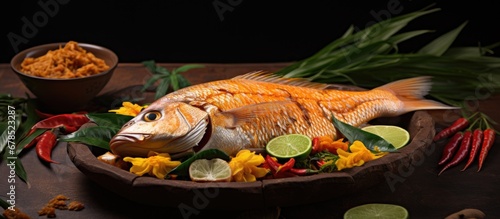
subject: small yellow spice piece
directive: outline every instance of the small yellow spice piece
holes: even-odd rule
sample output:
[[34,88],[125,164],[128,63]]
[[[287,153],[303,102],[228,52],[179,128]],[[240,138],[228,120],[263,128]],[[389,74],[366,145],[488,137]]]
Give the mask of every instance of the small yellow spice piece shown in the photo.
[[147,174],[151,176],[155,176],[160,179],[164,179],[167,173],[174,168],[182,163],[179,161],[171,161],[169,154],[165,153],[158,153],[154,152],[149,154],[147,158],[143,158],[139,157],[135,158],[129,157],[124,157],[123,160],[127,162],[131,162],[132,166],[129,171],[137,175],[141,176]]
[[118,109],[109,110],[108,112],[114,112],[117,114],[132,116],[136,116],[140,113],[142,109],[146,108],[148,106],[141,106],[137,104],[134,104],[130,102],[123,102],[121,107]]
[[254,154],[256,153],[249,150],[242,150],[237,153],[235,157],[232,157],[229,163],[232,173],[232,181],[241,182],[254,182],[258,178],[264,177],[270,170],[266,168],[258,167],[266,161],[263,156],[259,154]]
[[351,152],[349,152],[339,148],[337,151],[339,158],[336,162],[337,169],[340,170],[348,168],[351,168],[355,166],[360,166],[367,162],[372,160],[377,159],[385,155],[386,153],[375,154],[368,150],[364,144],[360,141],[354,141],[350,148],[349,148]]

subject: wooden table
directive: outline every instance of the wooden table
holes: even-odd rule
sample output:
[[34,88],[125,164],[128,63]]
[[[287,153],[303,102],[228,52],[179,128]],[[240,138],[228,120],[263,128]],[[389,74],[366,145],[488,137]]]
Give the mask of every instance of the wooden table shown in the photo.
[[[476,208],[484,211],[489,218],[500,218],[500,157],[500,143],[498,137],[481,172],[476,172],[477,164],[472,165],[467,171],[461,172],[459,167],[449,170],[438,177],[437,162],[441,154],[442,144],[435,144],[432,151],[408,169],[402,169],[398,178],[381,183],[370,189],[320,203],[280,208],[280,218],[341,218],[344,212],[352,207],[367,203],[391,203],[404,206],[409,212],[411,218],[442,218],[449,214],[465,208]],[[156,215],[168,218],[182,218],[182,213],[176,208],[161,208],[137,204],[103,188],[91,181],[74,166],[67,155],[65,143],[59,143],[53,151],[53,159],[62,162],[56,165],[43,165],[37,157],[33,149],[20,158],[28,174],[29,184],[16,180],[15,196],[16,206],[34,218],[38,218],[37,211],[56,195],[63,194],[72,199],[83,202],[86,206],[84,210],[78,212],[68,211],[56,211],[57,218],[151,218]],[[288,63],[273,63],[257,64],[206,64],[204,68],[191,70],[186,76],[191,83],[195,84],[213,80],[229,78],[241,74],[256,70],[276,71]],[[123,63],[118,66],[111,80],[100,94],[122,89],[135,85],[141,85],[149,78],[149,73],[141,64]],[[11,70],[8,64],[0,64],[0,93],[10,93],[15,96],[22,97],[29,92]],[[248,215],[260,215],[256,218],[262,218],[265,214],[270,215],[276,209],[259,209],[248,211],[236,211],[229,209],[222,211],[198,211],[189,218],[202,218],[213,216],[220,218],[252,218]],[[500,121],[500,116],[496,111],[500,97],[496,96],[488,100],[480,102],[479,108],[489,115],[496,121]],[[9,191],[7,179],[8,167],[4,161],[0,168],[0,198],[6,200]],[[442,124],[443,115],[433,113],[438,125]],[[169,69],[182,64],[161,64]]]

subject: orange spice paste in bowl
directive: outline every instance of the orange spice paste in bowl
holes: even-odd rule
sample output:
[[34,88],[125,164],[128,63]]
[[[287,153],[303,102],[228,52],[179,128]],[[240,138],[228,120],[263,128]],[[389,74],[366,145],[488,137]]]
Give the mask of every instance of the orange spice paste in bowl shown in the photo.
[[58,78],[62,79],[69,78],[79,78],[97,74],[105,71],[110,68],[105,62],[104,60],[96,57],[91,53],[80,47],[76,41],[69,41],[64,47],[60,47],[56,50],[50,50],[45,55],[38,57],[26,57],[21,64],[21,72],[25,73],[25,74],[39,77],[52,78]]

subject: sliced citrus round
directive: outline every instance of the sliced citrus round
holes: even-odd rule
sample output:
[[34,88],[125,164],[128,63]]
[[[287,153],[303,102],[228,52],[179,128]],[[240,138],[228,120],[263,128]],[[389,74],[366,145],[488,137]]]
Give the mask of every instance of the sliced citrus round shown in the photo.
[[398,149],[404,146],[409,142],[410,138],[409,132],[406,130],[398,126],[388,125],[370,125],[372,126],[367,126],[362,128],[362,130],[375,134],[379,136],[385,140],[390,143],[397,149]]
[[212,159],[198,159],[192,162],[189,168],[189,174],[192,181],[201,182],[229,182],[231,179],[231,170],[228,162],[219,158]]
[[357,219],[364,218],[377,219],[381,218],[386,219],[407,219],[409,216],[408,211],[404,207],[397,205],[392,204],[376,203],[372,203],[370,204],[366,204],[354,207],[348,210],[344,214],[344,219]]
[[287,135],[282,135],[274,138],[269,141],[266,146],[266,152],[272,156],[284,159],[289,158],[302,159],[308,156],[312,149],[312,142],[311,138],[305,135],[301,134],[285,134]]

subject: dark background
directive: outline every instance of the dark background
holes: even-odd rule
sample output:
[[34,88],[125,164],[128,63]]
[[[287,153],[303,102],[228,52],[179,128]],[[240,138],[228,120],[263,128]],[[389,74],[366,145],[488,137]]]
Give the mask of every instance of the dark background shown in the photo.
[[[402,52],[411,52],[438,36],[468,21],[467,25],[453,46],[466,46],[487,45],[500,41],[499,25],[500,11],[492,1],[429,1],[425,0],[343,1],[267,1],[245,0],[215,0],[203,1],[183,0],[167,1],[163,0],[131,1],[104,0],[96,1],[58,0],[36,0],[2,1],[0,8],[1,23],[0,62],[7,63],[17,52],[27,48],[45,43],[74,41],[97,44],[109,48],[118,54],[121,62],[139,62],[152,59],[158,62],[206,62],[227,63],[250,62],[287,62],[306,58],[343,34],[351,23],[361,29],[385,16],[377,17],[372,14],[387,12],[390,4],[399,4],[401,15],[421,9],[434,3],[441,11],[419,18],[409,25],[408,29],[430,29],[436,31],[401,44]],[[33,22],[34,17],[41,18],[28,38],[23,36],[23,29],[26,29],[26,21]],[[221,8],[225,6],[228,10],[223,13],[218,13],[214,3],[218,3]],[[13,44],[8,38],[15,35],[24,39]],[[38,2],[51,6],[52,14],[46,12]],[[389,14],[393,18],[399,14]],[[44,21],[42,13],[47,17]]]

